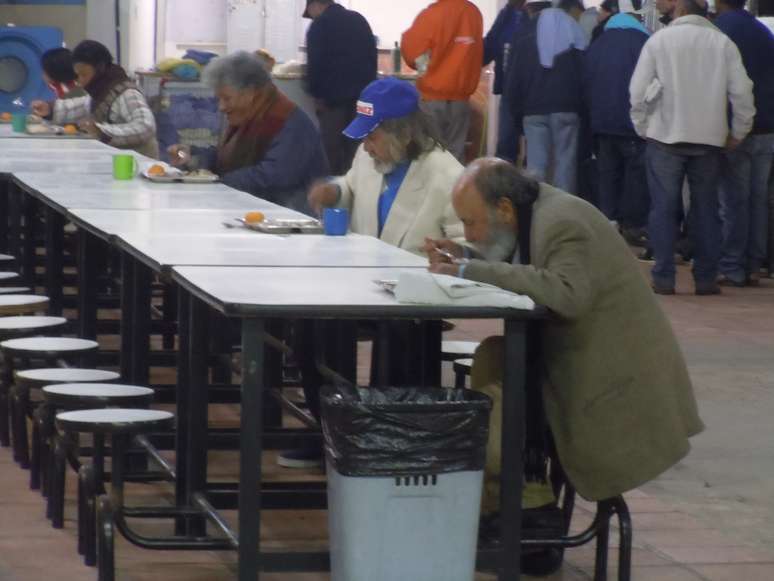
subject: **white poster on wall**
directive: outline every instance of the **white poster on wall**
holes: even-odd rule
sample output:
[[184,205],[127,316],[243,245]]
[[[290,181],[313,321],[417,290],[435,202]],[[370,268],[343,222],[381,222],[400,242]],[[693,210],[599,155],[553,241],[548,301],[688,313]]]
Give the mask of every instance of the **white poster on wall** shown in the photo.
[[266,16],[265,0],[228,0],[227,6],[226,23],[227,36],[226,41],[228,54],[240,50],[253,51],[263,47],[265,42],[264,31],[264,23]]

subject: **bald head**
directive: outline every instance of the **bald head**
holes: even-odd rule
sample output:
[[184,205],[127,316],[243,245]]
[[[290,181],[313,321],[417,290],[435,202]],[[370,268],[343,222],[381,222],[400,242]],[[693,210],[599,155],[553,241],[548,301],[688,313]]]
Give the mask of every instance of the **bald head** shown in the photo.
[[678,18],[683,16],[690,15],[707,16],[708,10],[708,5],[707,0],[677,0],[673,14],[673,18]]

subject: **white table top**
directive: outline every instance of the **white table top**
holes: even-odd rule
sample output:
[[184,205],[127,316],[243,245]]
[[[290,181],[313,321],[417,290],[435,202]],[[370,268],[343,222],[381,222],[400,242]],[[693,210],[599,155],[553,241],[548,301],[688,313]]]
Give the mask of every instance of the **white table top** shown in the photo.
[[30,134],[25,132],[21,133],[14,132],[11,123],[0,123],[0,138],[7,139],[36,141],[41,140],[72,141],[94,141],[96,140],[85,135],[78,135],[74,136],[62,135],[38,134]]
[[142,235],[120,236],[119,244],[123,249],[147,264],[155,270],[163,270],[185,265],[197,266],[278,267],[344,268],[349,267],[424,268],[428,265],[425,259],[385,243],[373,237],[354,235],[343,237],[333,237],[322,235],[300,234],[284,236],[270,235],[241,230],[236,231],[224,229],[225,233],[217,235],[189,235],[147,237]]
[[242,317],[342,317],[370,319],[402,317],[423,318],[508,318],[531,319],[545,316],[544,310],[526,311],[511,309],[479,307],[474,308],[399,304],[393,295],[373,283],[377,279],[397,279],[403,268],[339,268],[334,270],[307,268],[257,268],[176,266],[173,270],[173,279],[190,292],[226,315]]
[[[290,219],[302,217],[303,215],[259,198],[251,197],[250,206],[241,210],[171,209],[163,209],[144,211],[93,209],[76,209],[68,212],[68,217],[78,226],[104,239],[114,238],[118,236],[134,237],[150,237],[168,235],[201,235],[252,234],[243,229],[234,218],[243,216],[247,211],[260,211],[273,217]],[[229,229],[222,224],[226,222],[234,225],[238,228]]]
[[260,205],[256,206],[258,199],[249,194],[232,189],[220,183],[208,184],[156,183],[140,178],[129,180],[114,180],[111,176],[79,175],[68,176],[65,181],[55,174],[33,173],[15,173],[15,178],[26,189],[49,204],[65,210],[86,209],[127,210],[187,209],[235,210],[237,216],[251,209],[260,209]]
[[106,151],[117,152],[121,151],[98,140],[90,139],[68,139],[50,138],[26,139],[10,138],[2,131],[4,126],[0,124],[0,152],[13,151],[25,151],[33,154],[43,150],[68,151]]
[[103,174],[108,175],[112,174],[112,160],[109,156],[100,158],[92,161],[86,160],[75,163],[69,160],[63,160],[41,156],[35,156],[38,159],[30,159],[34,156],[30,156],[23,159],[19,158],[6,157],[4,151],[0,155],[0,173],[17,175],[21,173],[48,173],[56,175],[63,174],[68,174],[68,180],[71,175],[86,174]]

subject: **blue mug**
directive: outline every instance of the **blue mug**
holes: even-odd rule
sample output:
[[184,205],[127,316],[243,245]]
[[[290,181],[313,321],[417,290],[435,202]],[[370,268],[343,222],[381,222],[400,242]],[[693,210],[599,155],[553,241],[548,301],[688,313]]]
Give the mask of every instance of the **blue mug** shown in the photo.
[[323,213],[323,224],[325,234],[331,236],[342,236],[346,235],[348,230],[349,214],[347,209],[339,208],[326,208]]

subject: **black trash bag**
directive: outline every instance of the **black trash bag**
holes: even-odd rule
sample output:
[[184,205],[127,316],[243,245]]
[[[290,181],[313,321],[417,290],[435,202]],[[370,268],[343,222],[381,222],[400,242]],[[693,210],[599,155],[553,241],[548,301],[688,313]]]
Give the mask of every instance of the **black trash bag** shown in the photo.
[[346,476],[394,476],[427,475],[483,469],[485,463],[491,401],[486,394],[462,389],[424,388],[357,388],[350,386],[325,386],[322,391],[322,425],[327,459],[338,472]]

